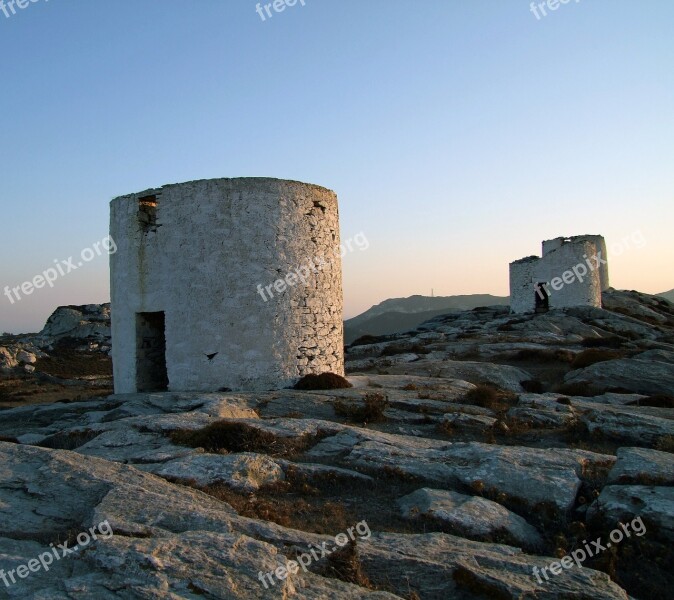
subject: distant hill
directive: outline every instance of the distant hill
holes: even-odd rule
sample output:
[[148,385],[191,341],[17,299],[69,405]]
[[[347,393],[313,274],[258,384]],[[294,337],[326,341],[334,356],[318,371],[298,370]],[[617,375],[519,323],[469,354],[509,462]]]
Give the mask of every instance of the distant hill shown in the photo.
[[383,335],[402,332],[413,329],[425,321],[438,315],[454,311],[469,310],[479,306],[502,305],[509,305],[509,297],[500,297],[487,294],[475,294],[444,297],[431,297],[416,295],[406,298],[398,298],[386,300],[355,317],[345,321],[345,343],[349,344],[363,335]]
[[674,289],[671,290],[657,295],[666,299],[674,303]]

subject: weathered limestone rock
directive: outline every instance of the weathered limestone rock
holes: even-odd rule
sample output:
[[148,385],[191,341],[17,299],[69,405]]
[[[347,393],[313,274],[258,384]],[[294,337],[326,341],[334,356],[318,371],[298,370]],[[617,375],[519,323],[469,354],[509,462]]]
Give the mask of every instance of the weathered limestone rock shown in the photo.
[[583,399],[574,399],[573,401],[580,414],[579,418],[587,427],[591,433],[596,431],[607,437],[617,440],[622,443],[643,445],[645,443],[656,445],[663,437],[674,435],[674,421],[671,410],[648,407],[618,406],[601,406]]
[[493,417],[478,415],[473,415],[462,413],[450,413],[445,415],[444,420],[445,424],[452,427],[470,427],[485,431],[493,428],[497,421],[497,419]]
[[249,492],[259,489],[261,486],[268,485],[281,481],[285,478],[284,472],[278,463],[265,455],[250,453],[224,455],[202,454],[193,454],[167,462],[156,467],[148,466],[146,468],[157,475],[167,479],[200,487],[223,483],[234,489]]
[[[475,542],[444,534],[413,535],[376,533],[358,541],[359,556],[365,571],[373,582],[393,588],[395,594],[370,590],[300,570],[266,589],[258,575],[289,565],[288,548],[307,553],[309,545],[334,544],[334,538],[299,531],[258,520],[239,517],[227,504],[194,490],[172,484],[135,468],[73,453],[0,443],[0,568],[7,572],[49,550],[48,542],[67,539],[68,533],[85,531],[107,520],[114,535],[99,538],[88,546],[55,563],[49,571],[34,574],[7,590],[8,598],[35,600],[78,598],[125,599],[130,598],[182,598],[199,595],[230,600],[256,600],[260,598],[296,598],[300,600],[391,600],[409,595],[410,587],[422,591],[424,599],[439,600],[469,592],[470,580],[499,591],[500,596],[514,600],[526,594],[563,600],[588,598],[627,600],[627,595],[604,574],[588,569],[570,570],[542,586],[532,576],[532,566],[545,567],[552,558],[531,556],[509,546]],[[27,542],[26,537],[42,540]]]
[[670,541],[674,541],[674,487],[658,486],[626,485],[611,485],[604,487],[599,497],[588,509],[588,519],[599,519],[608,526],[614,528],[620,523],[640,516],[647,527],[652,530],[646,534],[664,538]]
[[457,534],[470,539],[491,541],[495,539],[529,549],[541,548],[543,541],[539,533],[524,519],[495,502],[479,497],[466,495],[451,491],[423,488],[398,500],[398,505],[403,516],[409,519],[424,517],[435,519],[449,527]]
[[50,345],[61,338],[66,337],[81,339],[93,338],[110,345],[110,303],[101,305],[65,306],[57,308],[48,319],[43,329],[38,336],[44,344]]
[[[393,600],[396,596],[382,592],[374,592],[335,580],[328,580],[302,571],[265,589],[258,575],[288,564],[289,560],[279,550],[286,543],[301,545],[331,540],[326,536],[316,536],[238,517],[228,505],[196,491],[169,483],[131,467],[67,452],[19,446],[0,442],[0,567],[7,572],[52,549],[46,543],[64,541],[69,533],[85,531],[107,520],[113,532],[113,537],[100,537],[85,548],[55,563],[50,571],[33,574],[5,591],[10,598],[39,600],[49,598],[184,598],[197,592],[216,598],[242,600],[294,597],[304,599],[333,598],[337,600],[355,600],[362,598]],[[46,541],[42,543],[23,541],[27,536]],[[268,541],[277,539],[278,547]]]
[[577,413],[571,404],[571,400],[559,402],[560,394],[523,394],[520,398],[517,406],[508,410],[507,417],[514,422],[531,427],[554,428],[563,428],[571,425],[576,422],[578,418]]
[[609,484],[662,485],[674,485],[674,454],[650,449],[638,448],[620,448],[617,452],[617,460],[607,479]]
[[594,600],[628,600],[628,594],[603,573],[584,568],[566,570],[548,582],[538,583],[532,573],[533,567],[547,567],[554,559],[523,554],[519,549],[502,545],[482,543],[444,534],[407,535],[390,533],[376,533],[368,540],[359,545],[359,553],[364,567],[374,582],[390,584],[403,598],[411,589],[418,590],[424,600],[445,600],[453,598],[475,597],[476,591],[483,598],[502,598],[508,600],[520,600],[524,598],[541,598],[554,600],[585,599],[589,596]]
[[531,375],[523,369],[506,365],[468,361],[455,361],[449,360],[440,362],[423,359],[412,363],[395,365],[386,370],[392,374],[397,375],[430,375],[450,379],[464,380],[474,384],[489,383],[505,390],[516,392],[524,392],[519,382],[532,379]]
[[647,395],[656,394],[671,394],[674,390],[674,370],[672,357],[673,353],[660,350],[650,350],[634,357],[600,362],[583,369],[572,371],[565,378],[565,383],[573,383],[586,382],[598,387],[609,388],[622,388],[635,393]]
[[615,461],[615,457],[578,450],[556,449],[547,450],[510,446],[506,447],[474,442],[449,444],[441,441],[350,429],[323,440],[308,452],[308,456],[319,457],[339,456],[348,464],[370,469],[386,467],[419,477],[426,481],[452,485],[478,486],[482,489],[505,494],[506,498],[531,507],[544,503],[566,512],[574,505],[584,471],[589,468],[610,467]]

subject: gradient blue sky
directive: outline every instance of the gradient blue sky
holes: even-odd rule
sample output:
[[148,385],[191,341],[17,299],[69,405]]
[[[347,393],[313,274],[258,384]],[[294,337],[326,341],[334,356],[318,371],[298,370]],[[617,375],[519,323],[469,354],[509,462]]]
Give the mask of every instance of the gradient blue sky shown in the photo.
[[[674,212],[674,3],[670,0],[580,0],[536,20],[525,0],[308,0],[262,23],[252,0],[39,0],[9,19],[0,13],[0,183],[2,259],[0,287],[15,286],[107,235],[109,201],[116,196],[164,184],[203,178],[237,176],[271,176],[317,183],[335,190],[340,198],[343,239],[364,231],[372,246],[344,260],[346,317],[351,317],[385,298],[415,294],[508,293],[508,261],[540,252],[540,240],[565,235],[602,233],[610,246],[640,229],[648,244],[609,258],[613,286],[655,293],[674,288],[672,219]],[[56,306],[108,301],[108,259],[98,259],[13,305],[0,295],[0,331],[36,331]]]

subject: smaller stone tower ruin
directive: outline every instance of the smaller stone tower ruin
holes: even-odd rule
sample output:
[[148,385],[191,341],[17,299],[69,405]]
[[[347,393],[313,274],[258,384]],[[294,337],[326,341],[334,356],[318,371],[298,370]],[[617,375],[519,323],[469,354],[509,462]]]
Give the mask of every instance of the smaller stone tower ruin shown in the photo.
[[510,263],[510,282],[511,312],[519,313],[544,312],[551,309],[575,306],[590,306],[601,307],[601,292],[609,288],[608,260],[604,238],[599,235],[582,235],[569,238],[560,237],[542,242],[542,257],[531,256]]

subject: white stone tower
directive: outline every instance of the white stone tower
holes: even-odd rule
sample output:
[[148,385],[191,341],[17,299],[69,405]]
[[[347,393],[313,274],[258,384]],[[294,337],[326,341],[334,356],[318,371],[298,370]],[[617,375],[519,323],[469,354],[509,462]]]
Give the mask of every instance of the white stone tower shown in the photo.
[[581,235],[568,238],[561,237],[542,242],[542,257],[531,256],[510,263],[510,283],[511,311],[515,313],[542,312],[550,309],[577,306],[602,307],[602,292],[610,287],[605,239],[599,235]]
[[337,195],[322,187],[298,182],[264,178],[208,179],[173,185],[113,199],[111,203],[111,235],[119,249],[111,257],[112,337],[115,392],[254,390],[276,389],[292,385],[303,375],[330,371],[343,376],[343,303]]

